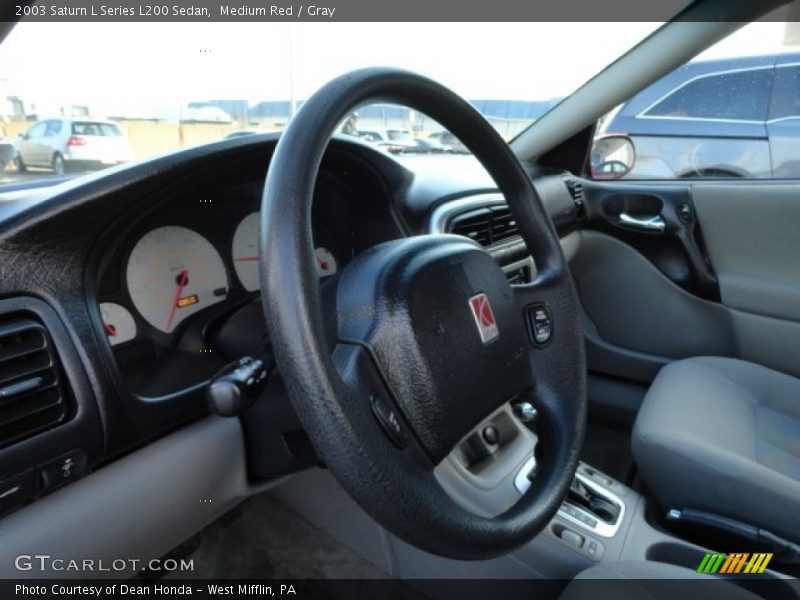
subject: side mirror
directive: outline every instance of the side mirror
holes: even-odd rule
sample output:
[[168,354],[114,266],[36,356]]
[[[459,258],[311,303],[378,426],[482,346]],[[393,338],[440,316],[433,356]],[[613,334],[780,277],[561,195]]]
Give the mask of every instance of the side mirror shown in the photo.
[[27,133],[19,133],[18,136],[19,138],[24,140],[28,138]]
[[593,143],[590,156],[590,167],[592,179],[620,179],[629,174],[633,168],[636,156],[633,142],[627,135],[617,134],[611,134],[597,137]]

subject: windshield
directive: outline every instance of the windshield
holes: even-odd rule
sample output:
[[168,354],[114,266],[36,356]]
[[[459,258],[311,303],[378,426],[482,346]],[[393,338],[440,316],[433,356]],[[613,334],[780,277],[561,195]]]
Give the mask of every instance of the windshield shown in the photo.
[[[76,24],[21,22],[0,46],[0,129],[4,182],[80,173],[227,138],[281,130],[308,96],[330,79],[349,70],[367,66],[394,66],[409,69],[438,80],[473,103],[505,139],[509,140],[660,25],[656,23],[252,23],[152,23],[145,28],[133,23]],[[374,105],[359,108],[342,123],[341,133],[353,135],[393,154],[425,154],[438,161],[443,154],[467,152],[464,146],[434,121],[405,107]],[[573,41],[592,39],[591,48]],[[53,49],[57,48],[58,68],[54,68]]]

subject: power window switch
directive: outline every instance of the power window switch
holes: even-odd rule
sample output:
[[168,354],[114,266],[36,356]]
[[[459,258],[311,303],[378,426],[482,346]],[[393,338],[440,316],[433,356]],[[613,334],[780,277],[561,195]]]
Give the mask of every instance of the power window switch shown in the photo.
[[589,538],[583,550],[586,555],[591,559],[595,561],[599,561],[602,557],[604,552],[604,545],[597,541]]
[[574,548],[579,549],[583,546],[584,542],[584,537],[578,533],[569,529],[563,529],[559,537],[566,543]]

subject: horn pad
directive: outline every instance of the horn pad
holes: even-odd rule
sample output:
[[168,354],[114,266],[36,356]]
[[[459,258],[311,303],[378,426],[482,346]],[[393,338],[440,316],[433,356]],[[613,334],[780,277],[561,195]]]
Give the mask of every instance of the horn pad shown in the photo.
[[359,256],[341,274],[337,298],[340,340],[367,346],[396,403],[434,463],[438,464],[453,448],[459,440],[495,409],[531,387],[532,381],[524,318],[504,274],[493,258],[469,240],[451,234],[403,239],[383,244]]

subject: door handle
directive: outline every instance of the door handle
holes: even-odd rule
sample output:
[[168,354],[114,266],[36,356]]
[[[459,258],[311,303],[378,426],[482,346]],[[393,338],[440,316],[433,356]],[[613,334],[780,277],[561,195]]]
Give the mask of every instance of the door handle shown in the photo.
[[620,224],[626,227],[639,230],[658,233],[663,233],[667,227],[664,219],[661,215],[645,216],[633,216],[623,212],[619,216],[619,220]]

